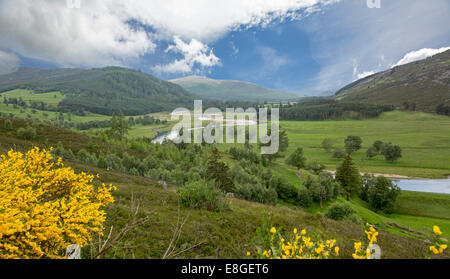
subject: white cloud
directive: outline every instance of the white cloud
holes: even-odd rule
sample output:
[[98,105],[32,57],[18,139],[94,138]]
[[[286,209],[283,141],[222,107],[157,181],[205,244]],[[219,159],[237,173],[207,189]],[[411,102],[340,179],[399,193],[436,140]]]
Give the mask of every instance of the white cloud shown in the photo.
[[[174,37],[184,41],[195,42],[209,44],[222,37],[229,31],[243,29],[257,25],[264,26],[277,19],[297,18],[318,10],[324,5],[338,2],[339,0],[229,0],[218,1],[204,0],[133,0],[81,0],[81,9],[70,9],[64,0],[42,0],[38,2],[29,0],[0,0],[0,47],[13,50],[22,56],[49,61],[66,66],[87,66],[126,65],[144,55],[154,51],[159,40],[171,42]],[[211,51],[193,58],[189,56],[165,66],[170,71],[187,71],[192,61],[204,66],[217,65]],[[151,33],[135,26],[151,26]],[[190,55],[193,53],[180,51],[180,53]],[[130,26],[130,22],[138,23]]]
[[15,55],[0,50],[0,75],[9,73],[15,71],[19,66],[20,59]]
[[323,5],[339,2],[339,0],[226,0],[219,1],[203,0],[154,0],[150,1],[144,0],[136,0],[131,4],[127,1],[121,1],[122,5],[121,9],[124,13],[132,16],[139,21],[156,29],[159,33],[171,36],[177,35],[186,40],[194,38],[203,42],[209,43],[219,38],[229,31],[260,25],[265,26],[277,19],[283,20],[287,18],[296,18],[301,16],[300,10],[309,13],[320,10]]
[[367,77],[371,75],[375,74],[375,71],[369,71],[365,72],[357,74],[357,80]]
[[146,32],[141,29],[133,29],[126,23],[127,17],[120,15],[108,1],[95,0],[91,1],[82,1],[80,10],[68,8],[65,1],[48,0],[44,1],[12,0],[2,0],[0,4],[0,47],[12,49],[23,56],[54,62],[61,65],[76,66],[120,65],[145,53],[153,50],[155,46]]
[[416,51],[412,51],[408,53],[394,65],[392,67],[398,66],[425,59],[426,58],[446,51],[450,49],[450,47],[444,47],[442,48],[436,49],[428,48],[424,48]]
[[260,70],[260,74],[263,76],[267,76],[272,74],[276,72],[282,67],[289,64],[290,60],[289,58],[283,55],[281,55],[274,49],[270,47],[264,46],[260,47],[258,47],[258,51],[262,59],[263,63],[263,64]]
[[182,54],[184,58],[175,61],[171,63],[163,65],[157,65],[152,67],[153,71],[160,73],[187,73],[192,72],[195,66],[199,66],[201,68],[205,68],[220,65],[220,59],[214,55],[211,49],[206,45],[195,39],[191,39],[190,43],[186,43],[181,39],[175,35],[174,40],[175,45],[170,45],[166,50],[166,52],[173,52]]
[[359,72],[358,67],[357,61],[354,58],[353,61],[353,77],[354,77],[353,81],[354,81],[367,77],[376,73],[375,71],[371,71]]
[[[433,48],[438,48],[444,45],[449,46],[450,28],[450,18],[448,14],[450,7],[450,2],[446,0],[421,1],[417,0],[398,0],[394,1],[382,1],[381,9],[371,9],[367,8],[365,1],[342,1],[331,9],[327,9],[326,14],[319,13],[300,22],[298,26],[309,34],[311,41],[311,48],[312,56],[321,67],[314,81],[315,85],[305,89],[312,92],[336,91],[354,80],[358,74],[371,71],[379,72],[388,69],[412,49]],[[355,74],[353,59],[357,60],[360,71]]]

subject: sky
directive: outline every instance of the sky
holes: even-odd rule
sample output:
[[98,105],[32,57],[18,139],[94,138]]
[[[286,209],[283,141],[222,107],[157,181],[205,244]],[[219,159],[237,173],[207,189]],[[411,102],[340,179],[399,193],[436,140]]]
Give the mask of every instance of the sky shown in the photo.
[[330,94],[353,81],[371,74],[433,55],[450,48],[450,0],[203,0],[39,0],[0,0],[0,74],[11,72],[21,66],[48,68],[75,67],[88,68],[111,66],[119,66],[135,68],[166,80],[192,75],[200,75],[215,79],[242,80],[256,83],[266,87],[307,95]]

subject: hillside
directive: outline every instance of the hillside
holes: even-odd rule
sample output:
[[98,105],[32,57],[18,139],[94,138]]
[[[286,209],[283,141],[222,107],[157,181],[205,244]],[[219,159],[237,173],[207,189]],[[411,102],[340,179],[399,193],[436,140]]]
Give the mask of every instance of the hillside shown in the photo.
[[216,80],[205,77],[197,76],[190,76],[182,78],[176,79],[170,81],[179,85],[193,94],[202,98],[211,99],[216,99],[226,101],[252,101],[263,102],[261,101],[274,102],[299,99],[298,95],[267,88],[248,82],[229,80]]
[[108,67],[106,68],[85,70],[81,69],[63,69],[45,70],[33,68],[21,68],[17,71],[0,77],[0,93],[18,89],[27,89],[36,93],[59,92],[64,95],[64,99],[57,106],[64,111],[80,112],[84,110],[89,112],[108,115],[121,110],[127,115],[135,115],[169,110],[179,107],[191,106],[193,98],[191,94],[176,84],[161,80],[140,71],[116,67]]
[[[145,259],[162,257],[172,239],[173,233],[179,219],[187,218],[181,232],[181,237],[176,244],[176,251],[184,251],[175,258],[245,258],[246,251],[251,250],[258,231],[266,224],[267,212],[273,213],[273,225],[288,230],[294,227],[304,228],[309,232],[322,238],[335,238],[341,249],[340,258],[351,258],[354,249],[352,242],[366,238],[360,226],[349,221],[336,221],[326,218],[319,214],[312,214],[300,209],[283,206],[274,206],[233,198],[229,199],[230,209],[219,212],[181,207],[176,191],[178,189],[176,183],[168,183],[167,189],[162,188],[156,179],[128,174],[123,170],[109,169],[97,167],[91,163],[82,163],[76,160],[70,160],[65,162],[76,170],[99,175],[100,182],[115,185],[119,188],[113,194],[116,202],[106,208],[107,218],[105,226],[108,230],[112,225],[115,230],[124,226],[129,217],[131,195],[137,196],[140,206],[140,216],[151,216],[150,221],[132,230],[123,240],[118,243],[117,247],[130,247],[126,249],[119,248],[107,254],[105,258],[136,258]],[[68,130],[42,125],[31,125],[37,129],[37,137],[30,141],[18,138],[15,131],[4,130],[5,119],[0,119],[0,153],[5,153],[14,145],[16,150],[25,151],[34,146],[45,148],[54,147],[58,141],[68,150],[78,155],[82,149],[98,155],[112,152],[123,157],[126,153],[143,159],[150,153],[109,143]],[[352,205],[380,229],[379,244],[383,249],[383,258],[423,258],[428,245],[416,235],[386,226],[383,222],[393,220],[372,212],[355,201]],[[14,130],[31,124],[23,121],[11,119]],[[432,219],[433,224],[438,223],[445,232],[447,221]],[[404,210],[411,210],[410,199],[405,199]],[[86,247],[82,258],[89,258],[89,248]],[[440,201],[445,202],[442,197],[437,197]],[[441,257],[448,257],[447,253]]]
[[362,102],[387,105],[394,105],[405,109],[422,111],[427,112],[435,112],[438,105],[443,104],[450,107],[450,50],[426,59],[395,67],[386,71],[378,73],[356,81],[339,90],[335,95],[336,99],[340,100]]

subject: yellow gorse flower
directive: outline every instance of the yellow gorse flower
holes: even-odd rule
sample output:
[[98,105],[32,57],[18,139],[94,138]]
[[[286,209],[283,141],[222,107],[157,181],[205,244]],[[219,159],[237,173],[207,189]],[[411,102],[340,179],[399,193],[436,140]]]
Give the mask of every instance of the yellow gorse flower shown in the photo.
[[441,235],[442,233],[439,227],[437,226],[433,226],[433,232],[437,235]]
[[89,243],[92,238],[92,233],[102,231],[106,214],[101,208],[114,201],[111,192],[116,187],[103,185],[97,189],[92,184],[94,177],[83,172],[77,174],[70,168],[64,166],[60,159],[55,162],[50,152],[36,147],[25,154],[11,150],[8,154],[0,156],[0,258],[62,258],[65,249],[71,244],[76,244],[82,247]]
[[447,241],[448,240],[438,237],[443,234],[438,226],[433,226],[433,231],[435,235],[433,241],[433,245],[429,247],[429,251],[436,255],[443,253],[447,248],[448,247],[446,243]]
[[363,247],[363,243],[362,242],[358,242],[354,243],[354,252],[352,255],[353,259],[368,259],[370,258],[372,254],[369,248],[371,245],[376,243],[377,241],[377,237],[379,233],[370,224],[366,223],[367,229],[364,231],[366,235],[367,239],[365,243],[367,243],[367,247]]
[[[277,238],[275,226],[270,229],[270,236],[271,242],[270,249],[263,250],[259,248],[255,249],[257,250],[256,257],[263,259],[322,259],[329,258],[334,248],[335,256],[339,255],[339,247],[335,246],[336,240],[326,240],[325,242],[315,241],[311,237],[307,237],[305,229],[301,230],[300,235],[297,228],[293,229],[289,235],[282,236],[280,233]],[[247,256],[250,256],[248,252]]]

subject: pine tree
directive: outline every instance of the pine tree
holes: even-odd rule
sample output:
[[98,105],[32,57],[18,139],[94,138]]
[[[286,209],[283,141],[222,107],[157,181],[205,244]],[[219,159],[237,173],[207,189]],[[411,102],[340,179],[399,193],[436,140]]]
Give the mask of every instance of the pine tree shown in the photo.
[[124,115],[121,111],[117,117],[113,112],[110,126],[109,135],[114,138],[118,139],[122,141],[126,134],[128,134],[130,128],[129,127],[128,121],[126,120]]
[[208,161],[207,172],[207,181],[215,180],[215,186],[219,189],[226,193],[233,192],[234,184],[229,173],[229,167],[224,163],[220,161],[221,157],[219,152],[217,148],[214,148],[210,157]]
[[289,165],[296,167],[297,169],[298,170],[305,167],[306,158],[304,157],[303,152],[303,148],[298,147],[287,159],[286,162]]
[[349,200],[352,195],[354,195],[362,183],[361,178],[359,172],[352,159],[350,155],[347,155],[344,160],[342,164],[337,168],[336,175],[336,180],[341,183],[343,188],[346,193],[346,199]]

